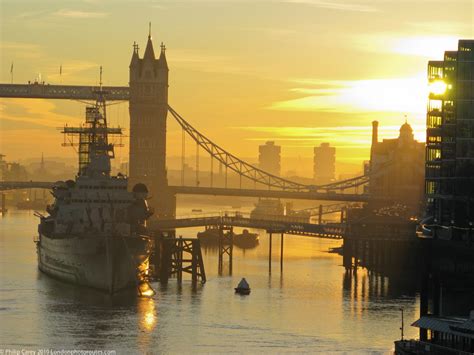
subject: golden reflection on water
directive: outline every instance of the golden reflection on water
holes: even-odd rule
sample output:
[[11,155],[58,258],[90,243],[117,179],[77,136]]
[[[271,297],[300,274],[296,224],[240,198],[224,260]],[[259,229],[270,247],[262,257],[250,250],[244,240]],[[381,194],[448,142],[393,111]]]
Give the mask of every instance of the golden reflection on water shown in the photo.
[[158,318],[157,316],[155,304],[156,300],[152,298],[138,298],[138,308],[139,322],[140,330],[147,332],[151,332],[156,326]]
[[138,326],[137,339],[137,343],[141,353],[145,353],[149,351],[153,338],[153,332],[158,322],[156,307],[157,300],[151,297],[139,297],[137,301]]

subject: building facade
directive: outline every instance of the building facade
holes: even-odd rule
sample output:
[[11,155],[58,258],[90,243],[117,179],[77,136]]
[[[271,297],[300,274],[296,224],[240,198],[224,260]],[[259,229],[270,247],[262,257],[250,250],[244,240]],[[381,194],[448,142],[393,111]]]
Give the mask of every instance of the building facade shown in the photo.
[[474,40],[459,40],[457,51],[446,51],[442,61],[430,61],[428,65],[428,78],[430,86],[430,91],[427,112],[426,180],[425,185],[427,201],[427,216],[432,218],[435,236],[446,239],[459,239],[468,238],[472,231],[472,226],[474,222]]
[[275,145],[275,142],[271,141],[267,141],[264,145],[259,145],[259,168],[268,173],[272,174],[276,176],[280,176],[281,170],[281,146]]
[[129,79],[130,91],[129,111],[130,115],[130,141],[129,170],[131,185],[139,182],[144,183],[148,187],[151,198],[149,202],[155,209],[155,215],[159,218],[166,218],[175,214],[175,198],[168,189],[166,165],[166,121],[168,109],[168,67],[164,48],[162,44],[158,60],[155,56],[152,40],[150,33],[143,58],[140,58],[138,45],[134,44],[130,67],[130,75]]
[[410,125],[406,121],[400,128],[399,133],[399,137],[394,139],[385,139],[379,143],[378,138],[378,122],[374,120],[373,124],[371,154],[369,169],[372,176],[369,183],[369,192],[372,197],[386,200],[380,204],[386,205],[387,201],[391,204],[397,204],[406,206],[405,212],[410,215],[418,215],[421,211],[424,198],[424,172],[425,144],[414,139],[413,131]]
[[316,185],[322,185],[330,183],[335,180],[335,171],[336,149],[335,147],[330,147],[330,143],[321,143],[319,147],[314,147],[313,173],[314,179]]

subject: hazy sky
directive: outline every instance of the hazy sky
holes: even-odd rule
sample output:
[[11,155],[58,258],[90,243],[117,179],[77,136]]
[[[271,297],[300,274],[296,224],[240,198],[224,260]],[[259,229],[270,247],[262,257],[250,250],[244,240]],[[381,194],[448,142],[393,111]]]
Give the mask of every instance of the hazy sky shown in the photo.
[[[441,59],[444,51],[456,49],[459,38],[473,38],[473,0],[230,0],[114,1],[110,0],[58,1],[0,0],[1,60],[0,81],[10,82],[10,67],[14,62],[14,83],[22,83],[39,78],[49,83],[78,84],[97,84],[100,64],[104,67],[105,85],[126,85],[133,41],[140,43],[142,55],[148,32],[148,22],[152,21],[152,35],[156,47],[165,41],[170,72],[170,105],[203,133],[225,148],[242,156],[256,156],[259,144],[272,139],[282,146],[283,156],[312,157],[312,147],[326,141],[336,146],[338,160],[357,164],[368,157],[371,120],[380,120],[380,138],[396,137],[406,114],[418,138],[424,140],[426,93],[426,68],[428,59]],[[84,109],[81,103],[65,101],[2,99],[0,103],[0,151],[10,159],[38,156],[75,156],[70,149],[59,147],[63,139],[56,128],[82,120]],[[111,107],[110,116],[113,123],[128,126],[128,103]],[[180,151],[180,130],[169,119],[169,153],[176,156]],[[126,147],[119,152],[120,159],[126,159]],[[64,72],[59,76],[60,64]]]

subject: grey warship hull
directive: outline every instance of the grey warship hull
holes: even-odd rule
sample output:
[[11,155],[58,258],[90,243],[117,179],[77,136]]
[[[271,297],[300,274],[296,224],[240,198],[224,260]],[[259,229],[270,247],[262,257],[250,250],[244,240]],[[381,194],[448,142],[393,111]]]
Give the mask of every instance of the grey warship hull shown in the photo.
[[128,237],[82,236],[70,236],[62,238],[52,238],[41,233],[37,244],[38,266],[41,271],[57,279],[70,283],[113,293],[126,288],[135,287],[146,278],[148,272],[149,260],[152,245],[150,239],[144,236]]

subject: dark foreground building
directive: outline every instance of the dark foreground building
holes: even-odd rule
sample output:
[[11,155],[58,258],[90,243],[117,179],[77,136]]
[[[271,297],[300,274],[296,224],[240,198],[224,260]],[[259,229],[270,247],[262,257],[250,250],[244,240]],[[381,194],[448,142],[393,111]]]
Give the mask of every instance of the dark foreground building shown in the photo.
[[428,217],[432,216],[433,232],[434,236],[443,239],[466,239],[471,237],[474,220],[474,46],[474,40],[459,40],[458,51],[445,51],[444,61],[430,61],[428,65],[428,77],[430,85],[430,93],[427,114],[426,182],[427,209]]

